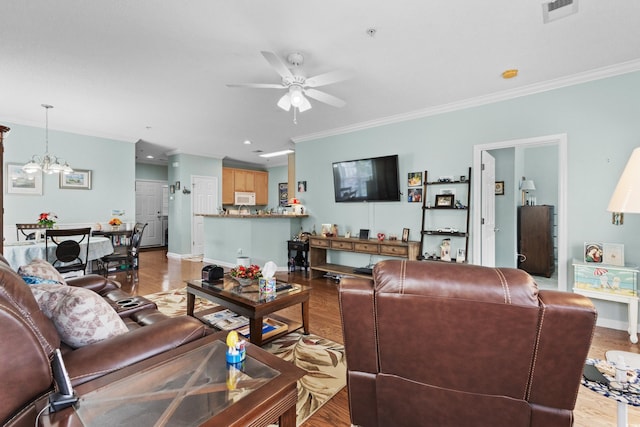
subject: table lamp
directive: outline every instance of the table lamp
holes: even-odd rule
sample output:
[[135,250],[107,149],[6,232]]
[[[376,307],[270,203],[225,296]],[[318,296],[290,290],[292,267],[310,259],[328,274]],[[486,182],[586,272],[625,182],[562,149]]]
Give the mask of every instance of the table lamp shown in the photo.
[[640,147],[634,150],[618,182],[614,192],[610,200],[607,210],[613,213],[612,222],[617,225],[623,224],[623,213],[640,213]]
[[525,199],[526,195],[529,191],[534,191],[536,188],[534,183],[533,180],[526,180],[523,176],[523,180],[522,180],[520,185],[520,189],[522,192],[522,204],[524,207],[525,203]]

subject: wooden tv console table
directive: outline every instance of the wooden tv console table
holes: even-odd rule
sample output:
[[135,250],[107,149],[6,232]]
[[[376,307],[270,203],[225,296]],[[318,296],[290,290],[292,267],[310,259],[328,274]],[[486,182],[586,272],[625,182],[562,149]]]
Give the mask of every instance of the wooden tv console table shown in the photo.
[[349,252],[384,256],[406,258],[410,260],[416,260],[419,254],[419,249],[420,243],[412,241],[407,242],[387,240],[381,241],[374,239],[367,239],[367,240],[356,238],[334,237],[309,236],[309,260],[311,272],[311,278],[321,277],[325,272],[362,277],[372,277],[365,274],[354,273],[354,267],[329,263],[327,263],[327,250],[345,251]]

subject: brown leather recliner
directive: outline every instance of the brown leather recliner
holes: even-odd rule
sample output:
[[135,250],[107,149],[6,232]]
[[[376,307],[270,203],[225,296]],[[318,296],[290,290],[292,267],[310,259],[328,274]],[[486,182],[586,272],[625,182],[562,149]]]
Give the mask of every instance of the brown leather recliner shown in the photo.
[[527,273],[518,269],[495,268],[427,261],[406,261],[388,260],[374,265],[373,280],[358,278],[343,278],[340,285],[340,304],[348,370],[348,388],[351,423],[362,426],[510,426],[534,426],[538,427],[569,426],[573,425],[573,413],[583,368],[593,335],[597,314],[590,300],[580,295],[564,292],[538,290],[537,285]]
[[[152,308],[137,310],[126,310],[119,313],[130,332],[96,343],[74,349],[63,344],[52,322],[40,309],[28,285],[9,266],[0,254],[0,424],[11,426],[33,426],[38,412],[47,404],[47,396],[53,387],[53,378],[50,363],[51,354],[56,348],[60,348],[72,383],[75,386],[206,336],[212,331],[194,318],[186,316],[171,318]],[[112,302],[126,295],[111,281],[96,275],[89,275],[81,278],[69,280],[67,284],[92,289]]]

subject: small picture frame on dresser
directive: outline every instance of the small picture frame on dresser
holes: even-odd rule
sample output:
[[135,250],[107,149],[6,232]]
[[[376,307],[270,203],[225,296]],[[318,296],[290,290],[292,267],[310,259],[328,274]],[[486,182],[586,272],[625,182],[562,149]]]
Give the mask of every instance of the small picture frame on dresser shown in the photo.
[[409,233],[410,229],[408,228],[403,228],[402,236],[401,240],[403,241],[401,242],[408,242],[409,240]]
[[605,264],[617,266],[625,266],[624,255],[624,244],[607,243],[603,243],[603,263]]
[[359,234],[359,239],[364,240],[368,240],[369,238],[369,229],[360,229]]

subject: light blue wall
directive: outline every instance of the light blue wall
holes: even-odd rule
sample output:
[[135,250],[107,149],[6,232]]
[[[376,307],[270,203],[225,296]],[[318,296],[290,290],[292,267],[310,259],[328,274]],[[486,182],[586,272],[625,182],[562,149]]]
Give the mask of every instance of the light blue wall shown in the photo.
[[[4,190],[4,220],[5,226],[21,222],[35,222],[40,212],[53,212],[57,214],[59,224],[93,224],[97,222],[106,223],[110,218],[112,209],[125,210],[124,222],[135,222],[135,145],[129,142],[56,131],[49,129],[49,149],[51,153],[62,156],[73,168],[92,171],[92,190],[60,189],[58,175],[43,175],[43,196],[6,194],[6,184]],[[6,163],[25,164],[33,154],[43,155],[45,148],[45,129],[6,123],[2,123],[12,129],[5,137],[4,173],[6,178]]]
[[192,191],[191,180],[192,176],[218,177],[218,205],[221,200],[221,190],[222,160],[184,154],[178,154],[168,157],[168,183],[181,182],[181,190],[169,195],[169,243],[168,252],[183,255],[191,253],[191,201],[192,194],[186,194],[182,191],[186,188]]
[[[625,244],[626,263],[640,264],[640,215],[626,215],[624,226],[611,225],[611,214],[606,211],[607,204],[619,177],[633,149],[640,145],[640,98],[637,94],[640,87],[640,72],[636,72],[487,105],[300,143],[296,145],[296,180],[307,180],[310,190],[304,195],[310,216],[304,223],[306,228],[323,223],[338,223],[341,230],[369,228],[376,232],[398,233],[405,227],[411,228],[411,239],[417,240],[421,223],[420,206],[406,202],[355,204],[334,203],[331,163],[335,161],[389,154],[399,154],[401,179],[409,172],[427,169],[432,176],[464,174],[472,161],[473,145],[566,133],[568,138],[568,257],[582,258],[583,242],[590,240]],[[626,318],[624,305],[597,302],[603,316],[620,319]],[[572,268],[568,265],[567,283],[572,284]]]
[[144,180],[167,181],[168,179],[168,167],[161,165],[156,165],[140,163],[136,163],[136,180]]

